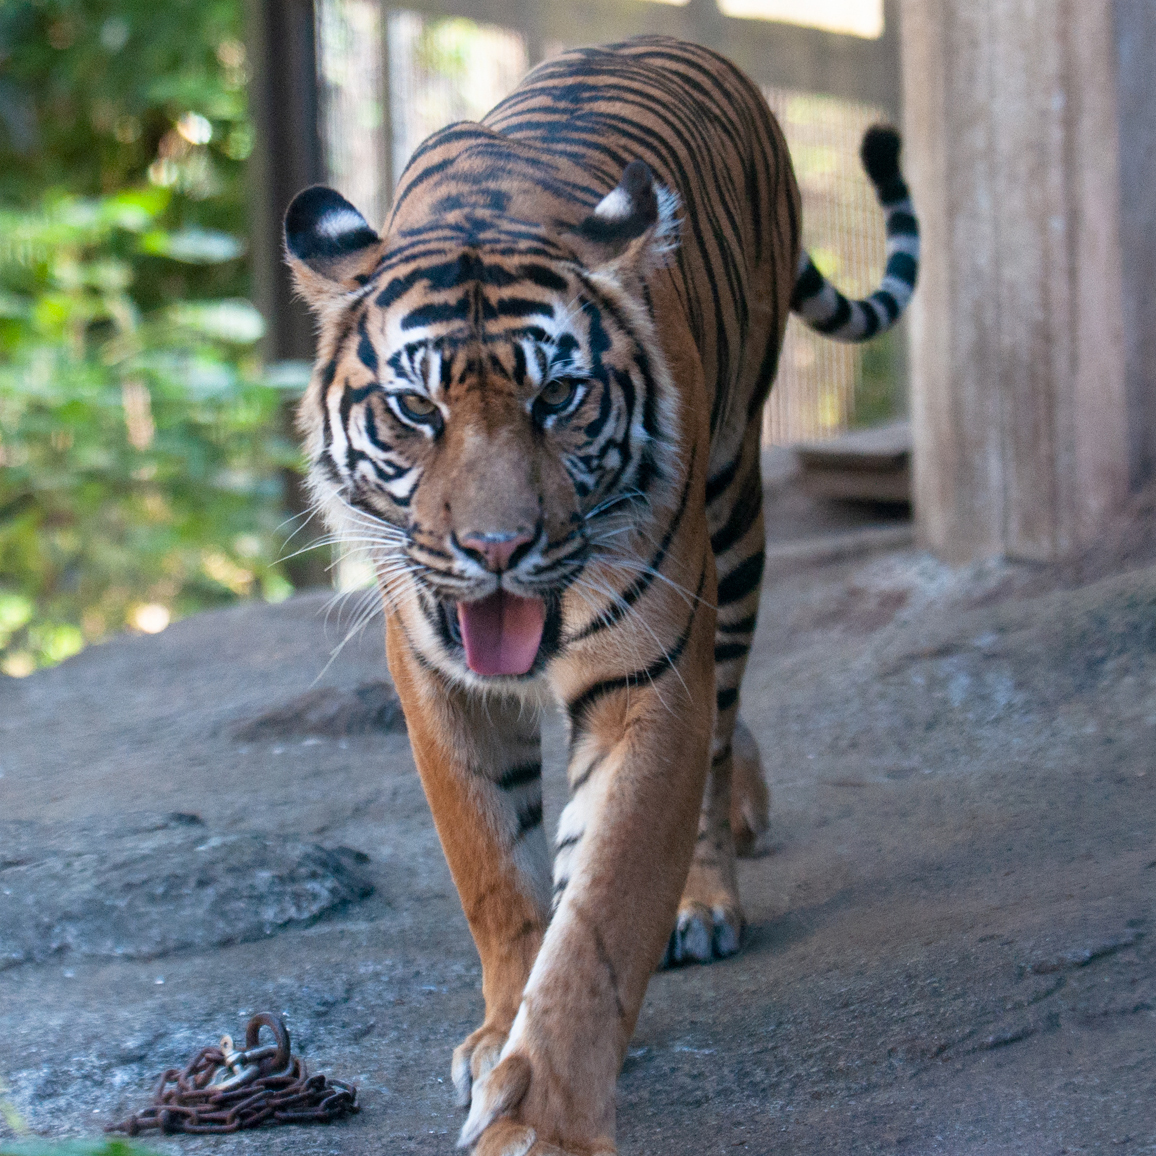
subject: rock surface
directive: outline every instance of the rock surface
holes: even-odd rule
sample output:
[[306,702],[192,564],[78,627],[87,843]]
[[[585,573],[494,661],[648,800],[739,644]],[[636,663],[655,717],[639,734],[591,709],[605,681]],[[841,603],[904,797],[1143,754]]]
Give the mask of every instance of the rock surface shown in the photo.
[[[619,1142],[622,1153],[1027,1153],[1156,1152],[1156,569],[1147,560],[1093,582],[1000,563],[956,572],[909,548],[857,557],[843,546],[773,551],[743,711],[762,748],[773,792],[771,853],[740,866],[750,934],[738,957],[653,978],[619,1086]],[[154,909],[147,890],[172,875],[182,928],[142,923],[139,958],[23,946],[35,959],[0,972],[0,1075],[32,1127],[46,1135],[85,1134],[145,1103],[154,1077],[262,1009],[282,1012],[311,1067],[360,1084],[363,1113],[336,1126],[274,1129],[232,1138],[153,1139],[163,1152],[451,1154],[462,1119],[449,1091],[450,1050],[481,1018],[478,964],[401,730],[377,728],[235,736],[322,686],[344,701],[387,677],[376,625],[325,665],[342,632],[309,595],[275,608],[251,604],[181,622],[155,637],[116,640],[24,681],[0,681],[0,860],[13,860],[16,829],[40,856],[66,844],[91,862],[87,896]],[[215,886],[233,885],[232,855],[253,875],[282,871],[296,921],[237,910],[230,944],[214,929],[222,910],[183,891],[201,844],[221,839]],[[556,819],[564,796],[557,720],[547,719],[546,819]],[[312,890],[314,873],[333,882],[332,903]],[[129,943],[94,926],[87,943]],[[32,878],[31,867],[5,867],[0,879]],[[166,818],[175,812],[199,815],[201,827]],[[40,903],[71,908],[45,888]],[[3,882],[20,904],[32,891]]]
[[0,967],[65,958],[95,957],[153,959],[180,951],[203,950],[267,937],[292,926],[306,925],[367,896],[374,889],[361,870],[368,857],[349,848],[328,849],[253,832],[211,834],[195,813],[175,812],[162,816],[138,816],[114,823],[74,823],[0,822]]

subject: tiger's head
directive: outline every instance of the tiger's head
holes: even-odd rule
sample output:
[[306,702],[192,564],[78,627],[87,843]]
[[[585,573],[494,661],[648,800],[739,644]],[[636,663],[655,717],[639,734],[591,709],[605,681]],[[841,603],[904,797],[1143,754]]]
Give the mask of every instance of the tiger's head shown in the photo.
[[300,411],[314,494],[334,531],[369,549],[388,601],[407,610],[407,634],[438,665],[488,678],[536,675],[562,643],[564,592],[630,519],[642,519],[664,483],[677,437],[678,410],[648,304],[646,276],[671,246],[676,201],[641,162],[632,162],[610,194],[571,223],[534,211],[533,197],[491,186],[481,195],[465,173],[455,186],[443,173],[434,192],[417,197],[403,179],[385,237],[379,236],[356,209],[331,188],[313,187],[296,196],[285,217],[285,244],[297,286],[319,320],[319,359]]

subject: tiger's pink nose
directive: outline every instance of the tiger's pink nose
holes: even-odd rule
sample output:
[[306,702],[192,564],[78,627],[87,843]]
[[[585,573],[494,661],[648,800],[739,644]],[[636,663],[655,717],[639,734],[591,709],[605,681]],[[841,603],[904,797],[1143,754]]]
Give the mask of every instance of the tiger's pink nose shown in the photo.
[[501,572],[508,568],[511,557],[522,546],[532,541],[534,536],[530,531],[517,531],[515,532],[481,533],[468,535],[459,541],[464,548],[481,555],[488,569],[494,572]]

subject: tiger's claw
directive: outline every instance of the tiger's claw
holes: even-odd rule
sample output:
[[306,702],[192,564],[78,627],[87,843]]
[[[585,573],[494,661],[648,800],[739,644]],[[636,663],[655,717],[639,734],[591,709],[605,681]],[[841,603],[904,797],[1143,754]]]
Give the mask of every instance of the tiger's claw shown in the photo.
[[472,1087],[485,1077],[497,1064],[508,1035],[508,1030],[491,1024],[484,1024],[469,1036],[454,1050],[451,1068],[451,1076],[455,1091],[455,1101],[458,1107],[470,1106]]
[[717,906],[710,909],[696,903],[680,910],[677,923],[671,935],[660,967],[664,969],[694,962],[707,963],[736,954],[740,948],[745,921],[738,911]]

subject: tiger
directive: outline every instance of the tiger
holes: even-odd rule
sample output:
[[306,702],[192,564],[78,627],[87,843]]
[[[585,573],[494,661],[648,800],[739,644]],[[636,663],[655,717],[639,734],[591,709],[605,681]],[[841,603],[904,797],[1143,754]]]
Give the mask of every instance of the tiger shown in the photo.
[[[800,195],[783,135],[757,86],[718,53],[693,44],[655,36],[563,53],[538,66],[480,122],[455,123],[429,136],[406,164],[381,234],[337,191],[317,185],[296,195],[284,218],[285,249],[298,291],[317,318],[317,362],[299,411],[313,494],[330,527],[370,552],[382,596],[388,666],[403,707],[415,762],[482,966],[483,1022],[452,1053],[451,1078],[466,1116],[458,1143],[482,1156],[615,1153],[615,1085],[650,977],[657,967],[725,957],[739,950],[744,928],[734,858],[766,829],[769,799],[755,741],[739,717],[740,686],[756,623],[765,556],[760,463],[761,420],[791,311],[834,340],[861,341],[894,325],[912,295],[919,264],[919,229],[899,165],[900,137],[885,125],[867,131],[860,153],[887,220],[887,265],[879,290],[861,301],[844,297],[801,248]],[[541,712],[557,708],[566,722],[568,797],[550,848],[543,826]]]

